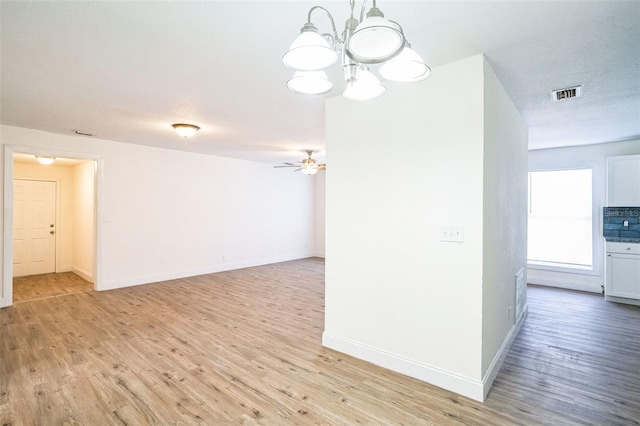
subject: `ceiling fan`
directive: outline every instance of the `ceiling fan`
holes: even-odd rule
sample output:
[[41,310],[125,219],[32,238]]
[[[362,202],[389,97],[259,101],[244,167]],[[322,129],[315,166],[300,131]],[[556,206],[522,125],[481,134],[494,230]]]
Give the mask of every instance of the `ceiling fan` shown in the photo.
[[311,150],[306,150],[307,156],[309,157],[301,161],[298,161],[299,164],[289,163],[283,163],[283,165],[275,166],[273,168],[283,168],[294,167],[298,168],[294,171],[301,171],[305,174],[310,175],[316,174],[318,170],[326,170],[326,164],[319,164],[315,160],[311,158],[313,151]]

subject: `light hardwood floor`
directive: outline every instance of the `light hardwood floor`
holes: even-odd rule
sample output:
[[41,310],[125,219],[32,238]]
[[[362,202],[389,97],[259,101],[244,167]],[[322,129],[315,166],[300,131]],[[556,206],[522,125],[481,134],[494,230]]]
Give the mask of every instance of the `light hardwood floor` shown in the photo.
[[19,277],[13,277],[13,302],[16,303],[82,292],[93,291],[93,284],[89,282],[72,272],[63,272]]
[[640,308],[605,302],[600,295],[534,287],[529,288],[529,315],[485,403],[480,403],[322,347],[321,342],[324,313],[324,261],[314,258],[103,292],[86,292],[20,303],[0,311],[0,425],[194,425],[251,424],[350,425],[356,424],[417,425],[637,425],[640,414]]

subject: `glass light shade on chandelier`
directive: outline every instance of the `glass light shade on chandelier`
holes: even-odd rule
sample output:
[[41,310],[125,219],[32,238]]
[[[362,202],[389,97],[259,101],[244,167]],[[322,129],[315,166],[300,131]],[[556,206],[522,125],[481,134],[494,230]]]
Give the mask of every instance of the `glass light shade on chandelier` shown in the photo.
[[430,68],[425,64],[417,53],[413,50],[408,42],[405,42],[404,48],[400,54],[382,65],[379,69],[380,75],[387,80],[402,82],[414,82],[422,80],[428,77],[431,72]]
[[[421,80],[430,74],[430,69],[412,49],[405,39],[403,30],[397,22],[385,19],[383,13],[376,7],[376,0],[364,19],[366,0],[364,0],[359,20],[354,17],[354,0],[350,0],[351,14],[345,23],[345,28],[341,39],[338,35],[332,15],[322,6],[314,6],[309,11],[307,21],[302,28],[300,33],[282,59],[285,66],[297,71],[287,83],[289,89],[299,94],[315,95],[327,93],[332,89],[333,85],[328,79],[325,73],[315,73],[336,64],[338,53],[342,53],[344,80],[348,84],[343,93],[343,97],[354,100],[363,100],[372,99],[383,94],[385,89],[365,65],[372,64],[384,64],[380,70],[381,75],[388,80],[410,82]],[[320,34],[311,20],[311,14],[317,10],[321,10],[327,15],[331,23],[332,34]]]
[[329,45],[326,39],[318,33],[317,28],[308,21],[303,27],[299,36],[295,39],[290,48],[283,57],[283,62],[286,67],[302,71],[318,71],[329,67],[337,62],[337,54]]
[[297,93],[309,95],[317,95],[327,93],[332,89],[333,85],[328,79],[326,73],[322,71],[296,71],[294,75],[287,83],[287,87],[291,90]]
[[365,66],[361,66],[357,73],[357,78],[349,80],[346,88],[343,93],[343,97],[350,100],[358,100],[356,101],[368,100],[376,98],[382,95],[386,90],[375,75],[368,70]]
[[367,18],[358,25],[355,31],[345,42],[345,52],[347,56],[357,62],[365,64],[375,64],[387,61],[399,54],[403,49],[405,40],[402,31],[397,23],[386,20],[378,8],[374,7],[367,13]]

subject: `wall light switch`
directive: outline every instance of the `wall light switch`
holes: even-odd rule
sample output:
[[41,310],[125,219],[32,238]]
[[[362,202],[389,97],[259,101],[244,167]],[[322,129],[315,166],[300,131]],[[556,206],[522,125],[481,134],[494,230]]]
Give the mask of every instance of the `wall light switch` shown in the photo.
[[450,241],[451,235],[451,228],[446,226],[441,226],[440,229],[440,241]]
[[449,242],[464,242],[464,227],[461,225],[441,225],[439,234],[440,236],[440,241]]
[[464,227],[460,225],[457,225],[452,227],[452,241],[457,242],[464,242]]

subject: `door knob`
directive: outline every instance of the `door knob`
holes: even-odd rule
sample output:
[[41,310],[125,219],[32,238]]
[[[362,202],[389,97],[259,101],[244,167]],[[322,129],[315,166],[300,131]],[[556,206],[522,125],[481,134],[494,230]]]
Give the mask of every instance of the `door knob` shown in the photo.
[[53,231],[52,229],[50,232],[51,235],[54,235],[55,233],[54,229]]
[[50,228],[53,228],[54,226],[54,224],[50,224]]

